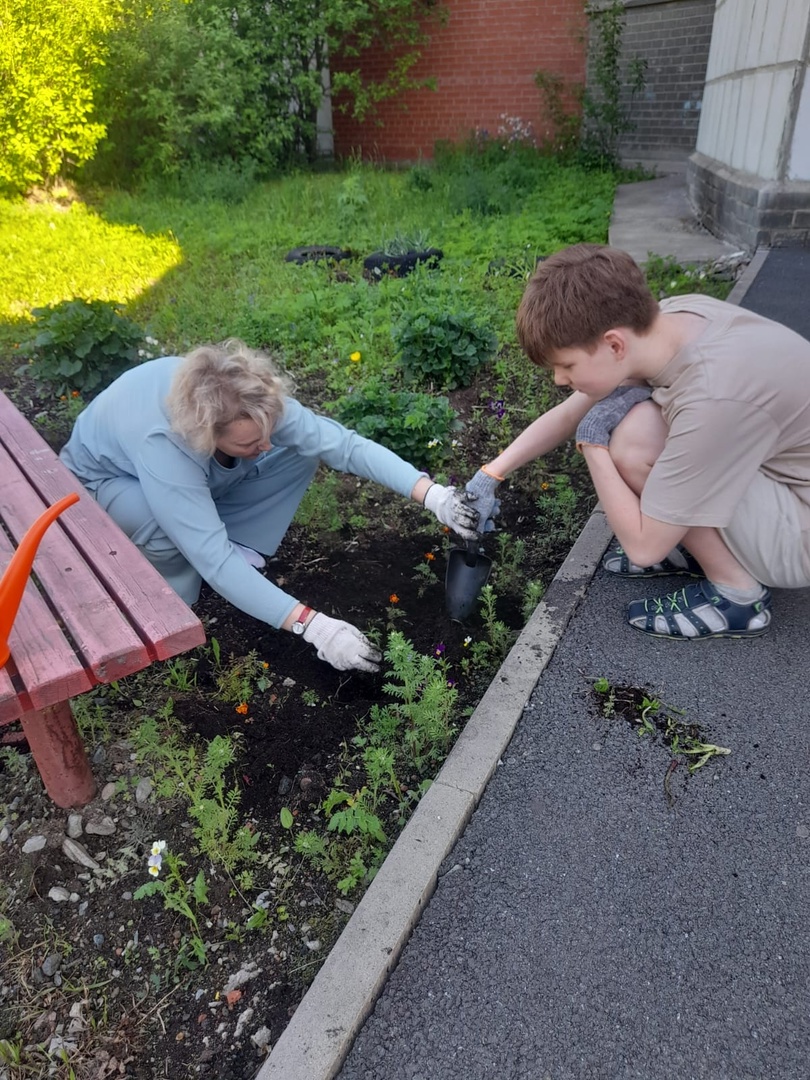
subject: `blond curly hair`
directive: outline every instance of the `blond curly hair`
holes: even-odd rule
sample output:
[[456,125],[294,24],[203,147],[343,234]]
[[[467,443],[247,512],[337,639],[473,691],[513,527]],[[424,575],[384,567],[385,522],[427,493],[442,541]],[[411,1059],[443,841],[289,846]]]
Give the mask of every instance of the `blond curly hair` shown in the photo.
[[264,440],[269,440],[271,432],[283,414],[285,398],[293,392],[293,382],[270,357],[251,349],[237,339],[230,339],[218,345],[205,345],[194,350],[185,357],[175,373],[166,402],[172,429],[196,452],[213,455],[219,438],[228,425],[239,419],[251,419],[259,426]]

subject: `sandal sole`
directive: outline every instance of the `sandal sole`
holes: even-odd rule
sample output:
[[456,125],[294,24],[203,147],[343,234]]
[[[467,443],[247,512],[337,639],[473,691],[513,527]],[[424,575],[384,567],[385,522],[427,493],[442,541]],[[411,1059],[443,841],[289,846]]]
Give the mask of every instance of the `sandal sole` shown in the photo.
[[678,576],[699,579],[705,576],[702,572],[694,572],[684,569],[678,569],[654,571],[634,573],[618,571],[613,571],[603,567],[606,573],[610,574],[614,577],[629,579],[635,579],[661,577],[673,577]]
[[651,637],[673,641],[692,642],[713,639],[742,639],[762,636],[769,630],[770,626],[760,629],[734,632],[730,631],[721,631],[709,634],[693,636],[665,634],[646,630],[628,623],[629,627],[647,637]]

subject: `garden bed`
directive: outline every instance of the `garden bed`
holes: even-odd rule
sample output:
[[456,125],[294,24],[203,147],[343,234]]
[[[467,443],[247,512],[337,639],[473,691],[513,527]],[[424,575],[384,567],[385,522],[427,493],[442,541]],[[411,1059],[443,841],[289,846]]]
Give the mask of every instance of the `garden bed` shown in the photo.
[[[525,619],[527,612],[564,557],[594,500],[569,450],[563,450],[506,486],[499,533],[486,542],[494,563],[490,612],[463,625],[450,621],[444,609],[444,566],[452,539],[420,508],[370,483],[326,471],[319,475],[299,518],[265,572],[290,592],[377,635],[383,647],[399,640],[410,643],[416,657],[429,658],[454,701],[449,722],[420,753],[401,754],[373,806],[384,835],[357,847],[352,836],[326,832],[324,801],[335,790],[354,795],[369,785],[357,736],[366,733],[371,710],[390,699],[391,662],[381,674],[339,673],[318,659],[310,645],[244,615],[205,589],[196,609],[207,627],[209,646],[82,698],[77,713],[102,795],[73,822],[47,800],[28,756],[4,750],[0,776],[0,807],[6,807],[0,861],[5,959],[0,967],[0,1001],[8,1078],[49,1074],[67,1077],[251,1077],[279,1035],[353,909],[368,877],[396,836]],[[217,736],[226,738],[235,758],[221,770],[234,810],[233,826],[258,837],[254,858],[223,867],[200,849],[188,803],[171,779],[170,747],[209,746]],[[501,445],[505,414],[482,376],[473,387],[449,395],[464,421],[453,460],[462,480]],[[168,858],[179,859],[193,918],[166,904],[166,895],[135,896],[149,879],[147,860],[156,840],[165,842],[161,880],[168,880]],[[334,866],[294,851],[296,836],[308,829],[326,838]],[[100,868],[89,869],[71,861],[61,848],[69,830]],[[43,423],[43,403],[17,386],[17,400]],[[351,857],[359,852],[368,871],[352,886]],[[16,1046],[27,1071],[7,1065]],[[56,446],[60,432],[44,423]]]

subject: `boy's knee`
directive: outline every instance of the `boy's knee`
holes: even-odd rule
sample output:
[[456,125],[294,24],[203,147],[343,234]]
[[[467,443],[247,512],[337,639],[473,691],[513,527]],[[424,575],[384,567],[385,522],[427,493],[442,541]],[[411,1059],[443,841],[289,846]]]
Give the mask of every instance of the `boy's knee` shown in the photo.
[[651,465],[658,457],[663,449],[667,433],[667,428],[662,416],[660,407],[651,401],[644,401],[634,406],[612,432],[609,448],[612,457],[618,468],[622,464],[634,464],[640,461],[644,461]]
[[661,415],[660,407],[650,400],[635,405],[613,431],[609,446],[610,455],[619,472],[628,484],[635,489],[639,489],[663,449],[668,429]]

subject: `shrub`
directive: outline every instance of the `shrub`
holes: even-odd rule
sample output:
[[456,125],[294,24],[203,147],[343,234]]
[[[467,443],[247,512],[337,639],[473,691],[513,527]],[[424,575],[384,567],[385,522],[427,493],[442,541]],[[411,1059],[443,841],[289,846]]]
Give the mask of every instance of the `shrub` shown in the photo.
[[20,194],[59,175],[65,163],[79,164],[91,157],[105,129],[92,116],[97,74],[103,62],[102,34],[112,25],[110,0],[16,0],[4,3],[0,12],[0,147],[0,190]]
[[[285,4],[252,0],[118,0],[122,13],[110,38],[100,109],[109,134],[92,169],[91,176],[129,180],[134,170],[140,178],[172,175],[192,164],[251,163],[264,174],[301,158],[317,159],[317,112],[324,95],[323,74],[331,58],[341,55],[341,65],[331,64],[332,90],[341,108],[360,118],[373,113],[377,102],[423,82],[410,74],[419,57],[419,44],[423,39],[423,0],[374,0],[360,5],[350,0],[285,0]],[[361,51],[379,41],[402,46],[369,80],[355,59]]]
[[217,0],[201,0],[193,5],[178,0],[126,0],[120,22],[108,40],[109,55],[99,107],[109,133],[90,169],[90,176],[109,177],[171,175],[190,163],[223,161],[231,156],[241,159],[250,156],[239,152],[239,142],[249,136],[243,125],[250,112],[249,103],[257,94],[259,78],[249,44],[235,34],[230,12]]
[[38,383],[47,385],[59,393],[76,391],[82,394],[102,388],[139,360],[139,352],[146,355],[144,350],[139,348],[144,342],[144,335],[140,327],[120,314],[121,306],[114,303],[73,299],[51,306],[33,309],[37,333],[33,339],[22,345],[22,350],[32,358],[22,371]]
[[336,402],[334,408],[339,420],[365,437],[381,443],[420,469],[435,471],[446,456],[452,441],[452,433],[460,428],[456,413],[445,397],[389,388],[381,379],[369,379],[361,387],[351,391]]
[[400,363],[406,380],[424,385],[433,383],[444,389],[453,389],[469,385],[477,369],[492,358],[497,348],[496,334],[478,323],[471,313],[452,314],[436,309],[422,311],[415,316],[406,314],[394,328],[392,332]]

